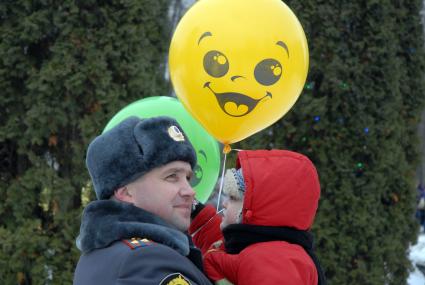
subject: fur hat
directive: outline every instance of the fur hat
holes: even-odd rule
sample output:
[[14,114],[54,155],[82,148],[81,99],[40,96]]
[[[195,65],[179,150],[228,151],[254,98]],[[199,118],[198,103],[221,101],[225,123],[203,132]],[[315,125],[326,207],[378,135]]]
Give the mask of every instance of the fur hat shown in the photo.
[[193,169],[196,164],[196,155],[194,149],[177,122],[173,119],[165,116],[146,119],[142,119],[133,116],[126,119],[111,129],[95,138],[90,144],[87,151],[86,164],[92,180],[98,200],[111,198],[115,190],[137,179],[154,168],[162,166],[173,161],[184,161],[190,163]]
[[226,170],[223,189],[224,194],[228,195],[228,196],[232,195],[242,200],[245,193],[245,185],[241,167],[238,169],[232,168],[227,170]]

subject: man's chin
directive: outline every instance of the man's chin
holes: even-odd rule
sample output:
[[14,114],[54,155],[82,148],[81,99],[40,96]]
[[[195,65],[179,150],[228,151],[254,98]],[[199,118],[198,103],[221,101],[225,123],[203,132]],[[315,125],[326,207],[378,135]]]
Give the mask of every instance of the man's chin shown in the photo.
[[176,221],[173,223],[174,227],[183,232],[185,232],[189,229],[190,223],[190,216],[189,218],[185,219],[187,218],[181,219],[183,220]]

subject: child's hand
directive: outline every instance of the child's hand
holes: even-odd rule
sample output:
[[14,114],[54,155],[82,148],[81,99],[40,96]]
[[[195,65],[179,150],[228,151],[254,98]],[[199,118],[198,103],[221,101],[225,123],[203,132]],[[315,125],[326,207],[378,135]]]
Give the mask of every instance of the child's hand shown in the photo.
[[[207,276],[212,280],[219,282],[225,279],[223,274],[220,270],[219,265],[216,261],[215,257],[215,254],[220,253],[224,253],[222,250],[218,249],[209,249],[205,255],[203,260],[204,270]],[[215,284],[219,284],[221,283],[217,283]]]

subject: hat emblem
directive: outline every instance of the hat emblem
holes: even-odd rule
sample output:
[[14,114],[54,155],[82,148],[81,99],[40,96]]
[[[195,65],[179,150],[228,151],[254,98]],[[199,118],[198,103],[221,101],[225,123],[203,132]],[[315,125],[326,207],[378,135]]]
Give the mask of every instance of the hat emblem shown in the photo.
[[173,125],[168,128],[168,133],[171,138],[175,141],[185,141],[185,140],[184,136],[180,129],[176,126]]

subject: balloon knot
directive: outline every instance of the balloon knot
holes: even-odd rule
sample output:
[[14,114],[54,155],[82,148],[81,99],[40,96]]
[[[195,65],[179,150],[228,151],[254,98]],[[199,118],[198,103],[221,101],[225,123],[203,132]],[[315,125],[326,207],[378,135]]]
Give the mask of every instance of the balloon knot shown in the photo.
[[223,152],[224,154],[228,154],[231,150],[231,148],[229,144],[225,144],[223,150]]

